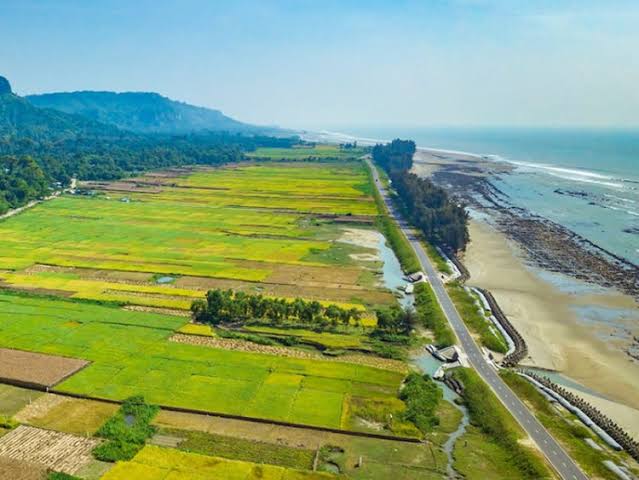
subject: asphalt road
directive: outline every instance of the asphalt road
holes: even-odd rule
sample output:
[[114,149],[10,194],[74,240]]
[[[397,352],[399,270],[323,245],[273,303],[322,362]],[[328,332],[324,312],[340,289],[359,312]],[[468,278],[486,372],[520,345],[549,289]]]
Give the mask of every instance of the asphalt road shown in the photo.
[[372,171],[375,183],[391,215],[399,225],[414,249],[425,273],[450,324],[458,337],[460,345],[467,355],[471,365],[492,389],[501,401],[538,446],[559,475],[566,480],[587,480],[587,477],[557,442],[499,376],[494,367],[485,359],[460,316],[450,298],[439,275],[431,263],[421,244],[414,235],[412,227],[403,220],[399,214],[393,207],[375,169],[368,159],[367,161]]

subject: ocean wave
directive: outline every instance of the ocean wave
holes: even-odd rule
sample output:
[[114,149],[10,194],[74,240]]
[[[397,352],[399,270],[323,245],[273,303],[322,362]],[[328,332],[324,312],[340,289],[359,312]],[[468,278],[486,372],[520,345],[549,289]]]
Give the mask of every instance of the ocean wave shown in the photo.
[[626,203],[631,204],[635,204],[638,203],[634,200],[622,197],[617,196],[612,194],[604,194],[605,197],[620,201]]

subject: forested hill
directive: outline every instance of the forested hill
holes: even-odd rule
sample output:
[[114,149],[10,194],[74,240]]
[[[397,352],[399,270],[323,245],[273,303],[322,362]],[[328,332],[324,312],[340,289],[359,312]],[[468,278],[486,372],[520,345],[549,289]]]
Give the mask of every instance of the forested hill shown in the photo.
[[37,107],[48,108],[71,114],[77,114],[99,122],[116,126],[121,129],[142,133],[179,134],[208,131],[218,131],[252,133],[265,132],[265,128],[243,123],[226,116],[220,111],[171,100],[156,93],[136,92],[114,93],[116,92],[80,91],[81,92],[54,93],[26,96],[27,100]]
[[29,201],[44,196],[54,184],[67,185],[73,175],[82,180],[109,180],[151,169],[191,164],[217,165],[244,159],[244,152],[253,150],[258,147],[290,147],[298,138],[278,138],[260,135],[223,132],[204,132],[196,134],[143,134],[128,131],[78,115],[38,107],[11,92],[10,84],[4,77],[0,77],[0,215],[12,208],[20,207]]
[[5,143],[16,140],[37,142],[42,140],[55,141],[65,140],[80,137],[117,137],[124,134],[115,127],[103,124],[77,115],[72,115],[53,110],[37,108],[25,99],[5,90],[5,93],[0,93],[0,142]]

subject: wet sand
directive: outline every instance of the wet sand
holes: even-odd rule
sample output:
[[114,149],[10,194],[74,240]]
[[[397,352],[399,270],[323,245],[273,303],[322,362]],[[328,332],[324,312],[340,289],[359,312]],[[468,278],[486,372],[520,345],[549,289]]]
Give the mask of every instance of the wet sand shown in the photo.
[[604,413],[628,428],[639,439],[639,365],[618,349],[614,349],[596,336],[601,333],[596,327],[579,324],[571,305],[579,305],[587,302],[609,307],[626,308],[637,308],[637,304],[630,297],[618,294],[590,296],[564,293],[551,284],[543,280],[524,265],[520,249],[488,224],[471,221],[470,227],[471,242],[463,260],[471,274],[468,284],[489,289],[513,324],[525,338],[529,347],[529,356],[521,364],[558,371],[611,400],[597,405]]

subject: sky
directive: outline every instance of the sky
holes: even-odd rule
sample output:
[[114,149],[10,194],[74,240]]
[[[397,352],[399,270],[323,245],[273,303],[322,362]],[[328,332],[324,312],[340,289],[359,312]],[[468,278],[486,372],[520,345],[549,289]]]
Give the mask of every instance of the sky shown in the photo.
[[8,78],[18,94],[81,90],[154,91],[174,99],[217,109],[241,121],[294,128],[339,129],[351,126],[595,126],[616,127],[639,126],[639,0],[414,0],[235,0],[135,0],[90,1],[0,0],[0,74]]

